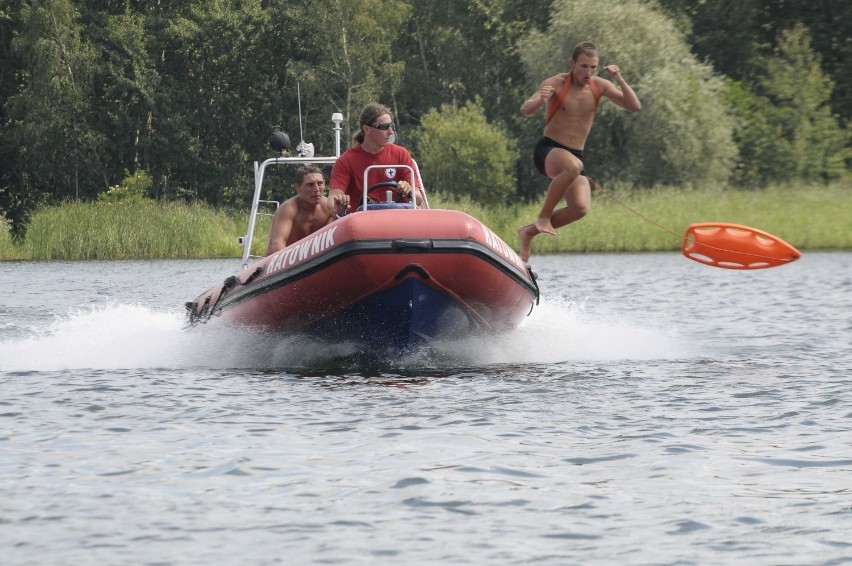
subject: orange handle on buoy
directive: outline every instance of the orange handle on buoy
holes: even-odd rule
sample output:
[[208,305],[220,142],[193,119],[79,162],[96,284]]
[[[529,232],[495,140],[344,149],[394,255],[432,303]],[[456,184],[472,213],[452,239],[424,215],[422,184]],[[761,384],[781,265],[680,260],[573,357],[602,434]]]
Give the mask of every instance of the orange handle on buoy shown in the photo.
[[699,223],[690,225],[687,229],[683,239],[682,252],[684,256],[697,262],[716,267],[731,269],[760,269],[782,265],[798,259],[801,255],[797,249],[783,240],[763,231],[746,226],[729,223]]

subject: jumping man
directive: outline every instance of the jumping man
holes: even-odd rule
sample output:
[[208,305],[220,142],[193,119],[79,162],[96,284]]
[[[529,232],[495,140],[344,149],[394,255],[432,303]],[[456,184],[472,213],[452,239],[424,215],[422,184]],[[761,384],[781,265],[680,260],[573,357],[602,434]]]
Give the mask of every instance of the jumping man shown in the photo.
[[[527,262],[531,253],[531,240],[539,233],[555,234],[556,229],[583,218],[588,212],[591,202],[591,190],[589,181],[583,168],[583,149],[595,116],[599,99],[603,96],[630,112],[640,111],[641,107],[639,99],[621,74],[618,64],[604,67],[620,88],[616,88],[613,82],[596,76],[599,61],[597,47],[588,41],[576,45],[570,64],[570,72],[552,76],[544,80],[529,99],[521,106],[521,115],[530,116],[546,105],[547,115],[543,136],[534,148],[534,160],[537,170],[551,180],[545,200],[536,221],[519,229],[521,259]],[[564,198],[567,205],[554,212],[554,208]]]

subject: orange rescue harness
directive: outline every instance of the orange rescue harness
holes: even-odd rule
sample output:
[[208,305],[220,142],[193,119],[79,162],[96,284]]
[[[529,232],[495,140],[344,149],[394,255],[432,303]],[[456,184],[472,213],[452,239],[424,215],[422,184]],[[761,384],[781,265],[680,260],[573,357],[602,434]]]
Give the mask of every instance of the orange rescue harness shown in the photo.
[[[573,73],[569,73],[561,89],[553,103],[548,108],[546,120],[546,125],[550,121],[561,106],[565,98],[573,83]],[[593,77],[589,84],[590,87],[595,100],[595,108],[596,110],[601,96],[600,89]]]

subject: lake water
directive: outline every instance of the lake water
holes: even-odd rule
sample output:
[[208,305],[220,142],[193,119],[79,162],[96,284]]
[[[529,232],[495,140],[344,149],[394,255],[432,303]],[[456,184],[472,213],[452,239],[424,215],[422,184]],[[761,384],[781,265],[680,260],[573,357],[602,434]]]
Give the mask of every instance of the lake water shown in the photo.
[[784,267],[748,272],[709,268],[674,254],[533,256],[544,299],[519,329],[504,336],[443,345],[437,352],[382,366],[361,367],[319,345],[296,340],[277,342],[244,333],[220,334],[183,331],[183,303],[231,273],[238,260],[0,263],[0,555],[4,564],[735,564],[852,564],[852,253],[810,253]]

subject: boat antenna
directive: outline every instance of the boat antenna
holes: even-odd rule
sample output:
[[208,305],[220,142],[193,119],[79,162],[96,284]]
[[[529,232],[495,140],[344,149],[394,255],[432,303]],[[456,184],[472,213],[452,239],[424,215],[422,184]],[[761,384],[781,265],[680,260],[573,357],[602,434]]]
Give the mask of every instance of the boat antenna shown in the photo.
[[303,130],[302,121],[301,105],[300,90],[300,84],[297,79],[297,92],[298,110],[299,116],[300,136],[300,140],[303,146],[304,146]]
[[314,157],[314,145],[311,143],[306,143],[304,140],[303,133],[302,118],[301,103],[300,84],[297,79],[297,93],[299,116],[300,138],[300,142],[297,146],[297,152],[299,157]]

